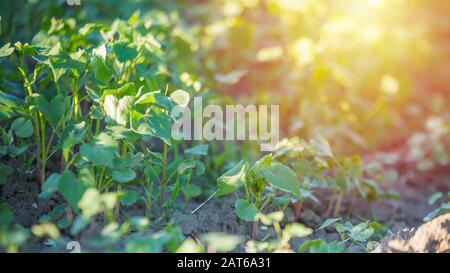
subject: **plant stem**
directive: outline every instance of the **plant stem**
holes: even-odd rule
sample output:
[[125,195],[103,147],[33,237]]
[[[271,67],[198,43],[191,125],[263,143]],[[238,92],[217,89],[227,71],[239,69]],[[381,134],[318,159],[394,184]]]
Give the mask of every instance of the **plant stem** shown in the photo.
[[46,178],[46,163],[47,159],[46,142],[46,131],[45,122],[41,115],[41,183],[44,183]]
[[[32,118],[34,126],[35,133],[36,153],[36,180],[40,189],[45,181],[40,180],[42,179],[41,174],[41,151],[40,124],[40,119],[39,114],[35,112]],[[24,70],[20,64],[18,68],[24,80],[29,97],[33,95],[33,90]]]
[[254,223],[253,221],[252,236],[252,240],[256,240],[257,238],[258,222],[259,221],[255,221]]
[[334,217],[337,217],[339,213],[342,201],[344,195],[344,191],[341,190],[339,193],[337,201],[334,212]]
[[331,212],[333,208],[336,192],[336,189],[334,188],[333,187],[332,195],[328,205],[327,211],[325,212],[325,216],[328,218],[331,214]]
[[98,135],[100,131],[100,127],[101,123],[100,125],[100,119],[97,119],[96,122],[96,132],[95,130],[96,135]]
[[79,113],[79,103],[78,92],[78,88],[77,79],[74,78],[73,81],[73,99],[74,115],[76,120],[78,119]]
[[168,148],[166,143],[164,141],[163,152],[163,160],[162,177],[160,182],[161,182],[160,202],[160,213],[162,216],[163,209],[164,199],[166,183],[167,183],[167,160]]
[[[125,159],[127,158],[127,155],[128,141],[126,140],[123,141],[122,152],[122,158]],[[116,203],[115,212],[115,219],[117,220],[119,216],[120,212],[120,202],[118,202]],[[122,185],[119,184],[117,189],[119,193],[122,189]]]

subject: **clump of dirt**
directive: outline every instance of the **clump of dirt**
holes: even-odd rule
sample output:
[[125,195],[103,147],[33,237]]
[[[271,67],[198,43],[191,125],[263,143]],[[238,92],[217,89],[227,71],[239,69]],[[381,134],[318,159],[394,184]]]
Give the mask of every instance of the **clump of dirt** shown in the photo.
[[[181,223],[182,230],[185,235],[194,236],[209,232],[222,232],[232,234],[244,235],[251,233],[251,225],[238,219],[235,212],[234,204],[236,199],[233,196],[217,199],[213,199],[208,202],[197,211],[194,214],[183,217],[184,219]],[[181,217],[179,215],[174,217]]]
[[18,172],[15,172],[0,189],[0,203],[4,202],[8,204],[14,215],[14,222],[20,224],[23,226],[28,228],[37,223],[40,216],[47,213],[56,205],[57,201],[51,199],[49,200],[43,199],[38,197],[39,191],[38,185],[33,181],[29,181],[26,176]]
[[386,239],[376,248],[374,252],[383,253],[408,252],[425,253],[450,253],[450,213],[447,213],[436,218],[422,225],[416,230],[414,228],[410,229],[406,228],[401,229],[397,234]]

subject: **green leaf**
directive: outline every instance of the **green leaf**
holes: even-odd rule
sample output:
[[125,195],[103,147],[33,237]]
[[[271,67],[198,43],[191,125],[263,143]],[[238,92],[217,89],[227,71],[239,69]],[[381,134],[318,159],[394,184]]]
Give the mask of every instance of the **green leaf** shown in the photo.
[[96,187],[97,183],[95,177],[89,168],[84,168],[79,170],[78,177],[80,181],[81,182],[88,187]]
[[50,198],[53,193],[59,190],[59,182],[61,178],[61,174],[57,173],[52,173],[47,179],[43,185],[42,191],[39,195],[39,197],[46,199]]
[[118,144],[111,136],[105,133],[100,133],[99,135],[95,136],[92,142],[84,144],[80,146],[80,154],[83,159],[91,162],[93,166],[106,166],[112,168],[114,167],[114,158],[117,156]]
[[103,106],[106,113],[110,118],[120,124],[125,126],[128,122],[129,113],[133,106],[134,102],[134,98],[131,96],[124,96],[118,100],[114,95],[106,95]]
[[83,120],[82,122],[81,122],[77,124],[71,124],[66,127],[63,132],[61,136],[60,145],[63,150],[63,154],[65,158],[66,161],[68,161],[69,151],[73,146],[78,144],[82,142],[83,139],[86,132],[85,123]]
[[93,187],[87,189],[79,200],[77,206],[82,210],[84,217],[89,218],[99,213],[110,210],[114,209],[119,194],[116,192],[111,192],[102,194],[95,188],[91,188]]
[[171,239],[169,235],[164,232],[153,234],[152,235],[138,236],[132,238],[127,242],[126,247],[126,251],[129,253],[160,253],[165,243],[166,243]]
[[10,43],[8,43],[6,44],[0,48],[0,58],[2,57],[6,57],[10,55],[14,52],[14,47],[10,47]]
[[138,52],[134,47],[130,47],[126,42],[119,42],[113,46],[113,50],[118,60],[123,63],[130,60],[130,61],[136,58],[138,54]]
[[65,198],[75,211],[78,211],[78,203],[82,197],[88,187],[77,179],[73,173],[69,171],[64,171],[61,175],[58,186],[58,190],[63,197]]
[[201,189],[199,186],[192,184],[187,184],[183,186],[182,187],[182,191],[186,199],[189,199],[187,200],[200,196],[201,194]]
[[190,155],[201,155],[205,156],[208,154],[208,150],[209,146],[208,144],[202,144],[195,146],[191,148],[185,150],[184,153]]
[[186,160],[184,160],[178,165],[177,170],[179,175],[183,175],[194,171],[196,172],[196,175],[202,175],[205,171],[205,166],[201,161],[190,159]]
[[83,120],[82,122],[75,124],[71,124],[66,127],[63,132],[61,136],[61,147],[64,149],[69,149],[75,145],[81,143],[83,139],[86,132],[85,123]]
[[170,94],[170,99],[177,104],[181,106],[187,106],[189,103],[190,98],[189,94],[186,91],[179,89]]
[[320,230],[324,229],[342,219],[340,218],[331,218],[324,221],[324,223],[316,230]]
[[285,234],[290,238],[299,238],[307,236],[313,233],[313,229],[309,228],[302,224],[296,223],[292,223],[287,225],[286,225],[284,229],[283,230],[283,234]]
[[426,222],[430,221],[435,218],[446,213],[449,213],[450,211],[450,203],[447,203],[443,204],[437,209],[431,212],[427,215],[424,217],[423,221]]
[[98,56],[93,56],[91,59],[90,65],[92,68],[94,72],[95,78],[104,84],[108,84],[111,79],[113,75],[113,71],[105,64],[105,60]]
[[279,163],[274,163],[271,170],[267,169],[263,170],[265,177],[270,184],[276,188],[281,190],[292,194],[300,198],[301,194],[298,179],[296,174],[293,170],[286,166]]
[[165,113],[158,109],[150,109],[148,115],[142,115],[136,111],[132,111],[132,130],[137,133],[143,135],[150,135],[159,138],[165,142],[166,144],[171,145],[171,129],[172,125],[170,117]]
[[190,238],[188,238],[179,246],[175,252],[176,253],[203,253],[204,251],[204,246],[200,244],[197,243],[197,242]]
[[[63,75],[64,75],[69,71],[74,76],[78,78],[83,74],[86,69],[85,64],[82,57],[83,55],[83,51],[79,51],[71,55],[70,55],[64,50],[59,42],[48,52],[48,57],[47,63],[50,67],[53,73],[54,79],[56,83]],[[75,58],[73,60],[72,56]]]
[[217,195],[218,197],[222,196],[227,195],[235,191],[244,185],[245,181],[246,173],[248,169],[248,164],[242,160],[241,162],[226,172],[221,176],[217,179],[218,185],[218,191]]
[[342,242],[332,241],[334,242],[328,243],[324,241],[322,239],[319,245],[314,245],[310,247],[310,253],[343,253],[345,250],[345,244]]
[[344,233],[348,230],[347,226],[344,226],[346,225],[340,223],[336,223],[335,228],[338,233]]
[[132,170],[114,170],[112,174],[112,179],[117,182],[120,183],[126,183],[131,181],[136,177],[136,173]]
[[237,215],[240,219],[245,221],[252,222],[256,220],[256,216],[259,212],[258,208],[254,204],[242,199],[238,199],[235,203],[235,207],[236,209]]
[[145,93],[138,98],[135,102],[135,104],[153,104],[157,102],[154,96],[154,92],[148,92],[150,93]]
[[435,204],[443,195],[442,192],[437,192],[433,194],[429,197],[428,202],[428,204],[431,205]]
[[122,205],[129,206],[133,204],[137,201],[138,195],[139,194],[135,191],[131,190],[126,190],[122,192],[122,193],[119,197],[120,202]]
[[5,184],[8,177],[8,176],[12,174],[13,170],[9,165],[3,164],[1,165],[0,166],[0,185],[1,185]]
[[40,111],[45,115],[51,126],[55,129],[56,129],[60,120],[64,117],[64,113],[66,109],[66,100],[60,95],[57,96],[52,99],[50,103],[46,100],[44,96],[40,95],[39,94],[36,98],[36,103],[39,110]]
[[32,136],[34,131],[34,127],[32,121],[28,119],[22,118],[24,117],[20,117],[15,120],[14,121],[11,126],[11,129],[18,137],[23,138],[27,138]]
[[277,211],[266,214],[260,213],[257,213],[256,218],[256,220],[260,221],[265,225],[273,225],[276,223],[280,223],[282,220],[284,216],[284,215],[283,211]]
[[318,239],[316,240],[309,240],[302,243],[299,248],[297,252],[299,253],[303,253],[306,249],[319,246],[323,241],[324,240]]
[[208,246],[208,250],[212,252],[228,252],[233,250],[240,244],[242,240],[240,236],[225,234],[226,233],[210,232],[212,233],[203,234],[205,235],[201,236],[201,241],[205,242]]
[[365,242],[371,237],[374,232],[374,228],[370,227],[368,227],[368,223],[366,221],[355,226],[350,230],[350,234],[349,236],[354,240],[360,242]]

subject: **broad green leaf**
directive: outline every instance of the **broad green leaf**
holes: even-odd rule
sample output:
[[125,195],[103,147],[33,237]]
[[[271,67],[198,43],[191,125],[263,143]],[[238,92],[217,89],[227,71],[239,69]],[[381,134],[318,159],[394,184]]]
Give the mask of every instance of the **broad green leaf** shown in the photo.
[[81,143],[83,139],[86,132],[85,123],[83,120],[82,122],[75,124],[71,124],[66,127],[63,132],[61,136],[61,147],[64,149],[69,149],[75,145]]
[[261,171],[265,169],[270,168],[272,161],[272,154],[267,154],[269,155],[266,155],[254,163],[252,167],[250,168],[250,172],[257,174]]
[[119,197],[120,202],[122,205],[129,206],[133,204],[137,201],[138,195],[139,194],[135,191],[131,190],[126,190],[122,192],[122,193]]
[[137,230],[139,231],[143,231],[148,228],[148,227],[150,223],[149,219],[147,217],[139,216],[132,216],[129,220],[131,225]]
[[181,106],[187,106],[189,103],[190,98],[189,94],[186,91],[179,89],[170,94],[170,99],[177,104]]
[[65,198],[75,211],[78,211],[78,203],[82,197],[88,187],[77,179],[73,173],[69,171],[64,171],[61,175],[59,179],[58,188],[59,193]]
[[177,170],[179,175],[181,175],[195,171],[196,175],[202,175],[205,171],[205,166],[201,161],[190,159],[186,159],[188,160],[184,160],[178,165]]
[[34,235],[38,237],[47,237],[53,239],[51,240],[56,240],[60,238],[60,233],[58,228],[55,224],[48,222],[32,226],[31,230]]
[[323,241],[320,239],[316,239],[318,240],[309,240],[302,243],[299,248],[297,252],[299,253],[303,253],[306,249],[319,246]]
[[178,253],[203,253],[204,251],[204,246],[200,244],[197,243],[197,242],[190,238],[187,238],[177,249],[175,252]]
[[77,124],[71,124],[66,127],[63,132],[61,136],[60,144],[62,149],[63,149],[63,154],[66,161],[68,161],[69,151],[73,146],[78,144],[82,142],[83,139],[86,132],[85,123],[83,120],[82,122],[81,122]]
[[235,203],[235,207],[236,209],[237,215],[240,219],[245,221],[252,222],[256,220],[256,216],[259,212],[258,208],[253,203],[249,203],[249,202],[243,199],[237,199]]
[[66,100],[60,95],[59,95],[55,97],[49,102],[46,100],[44,96],[40,95],[36,96],[36,101],[38,109],[45,115],[51,126],[55,129],[57,128],[59,122],[64,116],[64,115],[66,108]]
[[281,190],[292,194],[300,198],[301,194],[298,179],[296,174],[293,170],[286,166],[279,163],[273,163],[271,169],[264,169],[263,171],[265,177],[270,184],[276,188]]
[[32,121],[28,119],[22,118],[24,117],[20,117],[15,120],[14,121],[11,126],[11,129],[18,137],[23,138],[27,138],[32,136],[34,131],[34,127]]
[[446,213],[449,213],[450,211],[450,203],[447,203],[443,204],[437,209],[431,212],[427,215],[424,217],[423,221],[426,222],[430,221],[435,218]]
[[248,169],[248,164],[242,160],[241,162],[226,172],[221,176],[217,179],[218,187],[218,191],[217,195],[218,197],[222,196],[227,195],[235,191],[244,185],[245,181],[246,173]]
[[125,42],[119,42],[113,46],[113,50],[118,60],[123,63],[127,61],[130,61],[136,58],[138,54],[138,52],[135,48],[130,46]]
[[271,212],[267,214],[259,213],[257,213],[256,218],[256,220],[260,221],[265,225],[273,225],[276,223],[280,223],[282,220],[284,216],[284,212],[282,211],[274,211],[276,212]]
[[88,188],[79,200],[77,205],[82,211],[84,216],[88,218],[105,211],[111,210],[115,207],[119,194],[116,192],[111,192],[102,194],[95,188]]
[[340,218],[331,218],[324,221],[324,223],[316,230],[321,230],[326,228],[331,225],[342,219]]
[[106,95],[103,106],[106,113],[111,119],[122,125],[127,125],[128,121],[129,113],[132,108],[135,99],[131,96],[124,96],[118,100],[114,95]]
[[184,153],[190,155],[201,155],[205,156],[208,154],[208,150],[209,146],[208,144],[201,144],[196,146],[195,146],[185,150]]
[[132,170],[114,170],[112,174],[112,176],[113,180],[119,183],[126,183],[131,181],[136,177],[136,173]]
[[182,191],[186,199],[191,199],[200,196],[202,191],[200,187],[196,185],[192,184],[187,184],[183,186],[182,187]]
[[135,101],[135,104],[153,104],[157,102],[154,96],[154,92],[150,92],[142,95]]
[[201,236],[201,241],[202,241],[206,243],[208,247],[208,252],[229,252],[233,250],[240,244],[242,240],[240,236],[226,234],[224,233],[210,232],[212,233],[208,233]]
[[[86,66],[83,60],[82,56],[84,52],[83,51],[79,51],[71,55],[66,52],[62,47],[59,42],[49,51],[48,56],[49,57],[47,62],[51,69],[52,70],[55,82],[60,81],[58,80],[68,72],[71,72],[73,76],[77,77],[77,78],[81,76],[86,70]],[[72,56],[76,58],[74,60]]]
[[61,178],[61,174],[58,173],[54,173],[50,175],[44,183],[43,186],[41,193],[40,192],[39,197],[46,199],[50,198],[54,192],[58,191],[59,187],[59,182]]
[[83,159],[91,162],[95,166],[106,166],[112,168],[114,167],[114,158],[117,156],[118,144],[111,136],[105,133],[101,133],[95,137],[91,143],[82,144],[80,147],[80,154]]
[[343,253],[345,250],[345,244],[342,242],[332,241],[334,242],[328,243],[322,240],[319,245],[314,245],[310,247],[310,253]]
[[118,97],[131,96],[134,98],[136,95],[136,87],[134,83],[132,82],[128,83],[127,83],[122,86],[117,90],[117,94],[120,96]]
[[161,111],[156,109],[151,109],[147,115],[143,115],[133,110],[131,115],[132,121],[132,130],[137,133],[143,135],[150,135],[159,138],[165,142],[166,144],[171,145],[171,128],[172,124],[169,116]]
[[164,232],[154,234],[150,235],[138,236],[132,238],[127,242],[126,247],[126,252],[131,253],[158,253],[162,252],[164,244],[170,240],[170,236]]
[[443,195],[442,192],[437,192],[433,194],[429,197],[428,202],[428,204],[431,205],[435,204]]
[[14,52],[14,47],[10,47],[10,43],[8,43],[4,45],[0,48],[0,58],[2,57],[6,57],[10,55]]
[[96,187],[97,183],[95,177],[89,168],[82,168],[84,169],[80,169],[78,173],[78,178],[82,184],[83,183],[85,186],[90,187]]
[[353,227],[350,231],[350,232],[349,236],[354,240],[360,242],[365,242],[371,237],[374,232],[374,230],[372,227],[368,227],[368,223],[367,222],[363,222]]
[[113,75],[113,72],[110,68],[106,66],[105,62],[101,57],[97,56],[93,56],[91,59],[90,66],[91,66],[93,71],[94,71],[95,78],[104,84],[108,84],[111,79]]
[[313,233],[313,229],[309,228],[302,224],[296,223],[292,223],[287,225],[286,225],[283,230],[283,234],[289,235],[287,236],[290,238],[299,238],[307,236]]

